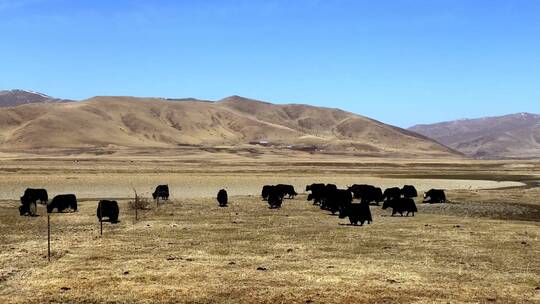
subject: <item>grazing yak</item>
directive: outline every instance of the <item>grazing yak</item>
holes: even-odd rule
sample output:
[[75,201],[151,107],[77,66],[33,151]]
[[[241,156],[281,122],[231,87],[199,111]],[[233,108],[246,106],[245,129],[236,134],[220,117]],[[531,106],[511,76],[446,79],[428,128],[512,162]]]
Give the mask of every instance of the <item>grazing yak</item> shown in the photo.
[[334,184],[326,184],[323,193],[321,202],[319,204],[321,209],[325,210],[329,210],[330,206],[328,205],[332,204],[331,199],[331,198],[337,190],[338,190],[336,185]]
[[281,199],[285,198],[285,196],[290,199],[295,197],[297,194],[293,186],[291,185],[281,184],[277,184],[279,185],[267,185],[263,186],[261,193],[262,199],[264,200],[268,200],[269,192],[270,194],[270,189],[275,189],[277,192],[281,197]]
[[269,193],[271,188],[275,186],[269,185],[265,185],[262,187],[261,196],[263,201],[269,200],[268,199]]
[[372,216],[369,207],[369,203],[362,203],[358,204],[350,204],[342,206],[339,210],[339,218],[342,219],[348,216],[351,225],[357,225],[359,221],[362,227],[365,221],[369,224],[372,222]]
[[158,185],[152,195],[154,200],[159,200],[160,198],[164,200],[168,200],[169,198],[169,189],[168,185]]
[[325,210],[329,211],[333,214],[337,213],[342,207],[347,206],[351,204],[353,199],[352,193],[348,190],[340,189],[336,189],[330,188],[326,194],[325,205]]
[[385,189],[383,195],[384,201],[388,201],[401,198],[401,189],[397,187],[394,187]]
[[19,211],[21,216],[29,215],[32,216],[36,216],[37,212],[37,206],[35,201],[29,201],[23,200],[21,197],[21,206],[19,206]]
[[280,190],[275,186],[272,186],[268,188],[268,195],[267,200],[269,205],[271,209],[281,208],[281,207],[283,200],[283,196]]
[[362,185],[355,184],[347,188],[353,193],[354,199],[361,199],[361,202],[366,203],[370,203],[375,202],[377,205],[384,200],[383,194],[381,188],[376,187],[371,185],[361,184]]
[[20,197],[21,203],[23,203],[23,201],[28,202],[35,202],[39,201],[42,204],[47,204],[48,200],[48,194],[46,190],[47,189],[37,189],[27,188],[24,193],[22,197]]
[[411,212],[413,217],[415,212],[417,212],[417,208],[415,203],[413,199],[409,198],[396,198],[398,199],[393,199],[385,201],[383,205],[382,209],[392,208],[392,216],[393,216],[397,213],[399,213],[402,217],[404,212],[406,212],[406,216],[408,216]]
[[294,199],[295,196],[298,195],[292,185],[282,184],[275,185],[281,193],[283,197],[288,196],[289,199]]
[[444,203],[446,202],[446,198],[444,190],[438,189],[431,189],[424,194],[424,203]]
[[21,216],[26,215],[35,216],[37,212],[37,201],[45,205],[48,201],[48,195],[46,189],[37,189],[27,188],[24,193],[20,198],[21,206],[19,207],[19,211]]
[[307,186],[306,187],[306,191],[311,191],[307,198],[308,202],[313,200],[313,205],[319,205],[322,210],[329,210],[329,205],[333,204],[330,201],[330,197],[338,190],[336,184],[312,184]]
[[411,185],[404,185],[402,189],[401,190],[401,194],[406,198],[413,198],[418,196],[417,191],[415,187]]
[[308,195],[307,201],[311,201],[313,200],[313,205],[322,204],[320,203],[324,200],[325,184],[319,183],[313,183],[315,184],[307,185],[306,188],[306,192],[308,191],[312,192]]
[[218,191],[217,198],[217,200],[220,208],[221,207],[227,207],[228,203],[228,195],[226,190],[222,189]]
[[102,221],[104,217],[108,218],[109,222],[113,223],[117,223],[118,222],[119,212],[119,207],[117,201],[105,200],[101,200],[98,202],[98,206],[96,212],[97,217],[100,222]]
[[57,212],[63,212],[65,209],[70,208],[74,211],[77,211],[77,200],[75,195],[73,194],[65,194],[63,195],[58,195],[53,198],[51,202],[48,203],[47,208],[47,213],[51,213],[55,208],[59,211]]

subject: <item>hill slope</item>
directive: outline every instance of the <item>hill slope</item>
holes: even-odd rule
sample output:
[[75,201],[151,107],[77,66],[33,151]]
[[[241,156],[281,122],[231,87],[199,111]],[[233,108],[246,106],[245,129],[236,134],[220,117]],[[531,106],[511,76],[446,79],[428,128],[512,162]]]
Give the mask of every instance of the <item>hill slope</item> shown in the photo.
[[326,152],[361,153],[369,155],[415,156],[457,156],[456,152],[418,134],[381,123],[371,119],[336,109],[321,108],[305,105],[277,105],[234,96],[215,102],[209,102],[193,100],[173,101],[154,98],[114,97],[96,97],[85,101],[69,103],[33,104],[10,108],[0,109],[0,141],[2,149],[41,148],[105,147],[175,147],[181,145],[222,146],[237,146],[255,142],[268,142],[276,147],[299,149],[322,150]]
[[427,125],[417,125],[409,128],[409,130],[422,134],[459,151],[467,155],[480,158],[536,158],[540,157],[540,115],[525,113],[520,113],[504,116],[460,120]]
[[16,90],[0,90],[0,107],[11,107],[16,106],[33,103],[39,103],[62,102],[67,102],[72,100],[66,100],[54,98],[41,93],[36,92],[32,91],[22,90],[14,89]]

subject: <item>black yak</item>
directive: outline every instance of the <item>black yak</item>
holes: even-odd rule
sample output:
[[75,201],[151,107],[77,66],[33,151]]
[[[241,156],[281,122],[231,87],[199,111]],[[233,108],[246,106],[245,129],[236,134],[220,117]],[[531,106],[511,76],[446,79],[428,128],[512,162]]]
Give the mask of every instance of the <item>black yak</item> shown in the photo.
[[116,223],[118,222],[119,212],[119,207],[117,201],[105,200],[101,200],[98,202],[98,206],[96,212],[99,221],[103,221],[103,218],[107,217],[111,223]]
[[361,199],[361,202],[366,203],[370,203],[374,202],[377,204],[384,200],[383,194],[381,189],[377,187],[370,185],[363,184],[357,185],[359,184],[355,184],[347,188],[353,193],[355,199]]
[[19,208],[20,215],[28,215],[35,216],[37,212],[37,204],[36,206],[37,201],[45,205],[48,201],[48,195],[46,189],[37,189],[27,188],[24,193],[20,198],[21,205]]
[[34,216],[37,214],[37,206],[35,201],[29,201],[23,200],[21,197],[21,206],[19,206],[19,211],[21,216],[27,215]]
[[155,190],[152,194],[154,200],[159,200],[160,198],[164,200],[168,200],[169,198],[169,189],[168,185],[158,185]]
[[275,186],[269,185],[265,185],[262,187],[261,196],[263,200],[268,200],[269,193],[271,188]]
[[268,190],[268,198],[267,200],[269,205],[271,209],[280,208],[283,202],[283,198],[282,194],[276,186],[271,186]]
[[312,201],[313,199],[313,204],[316,205],[316,204],[320,204],[321,202],[324,198],[325,184],[320,183],[322,184],[315,184],[307,185],[306,187],[306,191],[311,191],[311,192],[308,196],[307,201]]
[[401,189],[397,187],[391,187],[393,188],[388,188],[384,190],[383,197],[386,202],[387,201],[401,198]]
[[35,202],[39,201],[42,204],[47,204],[48,200],[48,194],[46,190],[47,189],[39,189],[27,188],[21,198],[21,203],[23,203],[23,201],[30,202]]
[[404,185],[402,189],[401,190],[401,194],[406,198],[413,198],[418,196],[417,191],[415,187],[411,185]]
[[369,224],[372,222],[372,216],[369,208],[369,204],[365,203],[359,203],[361,204],[354,203],[356,204],[350,204],[343,206],[339,209],[339,218],[342,219],[348,216],[351,225],[357,225],[359,221],[362,227],[365,221]]
[[438,189],[431,189],[424,194],[424,203],[444,203],[446,202],[446,198],[444,190]]
[[392,208],[392,216],[393,216],[397,213],[399,213],[402,217],[405,212],[407,217],[411,212],[413,217],[415,212],[417,212],[417,208],[415,203],[413,199],[409,198],[396,198],[398,199],[393,199],[385,201],[383,205],[382,209]]
[[333,214],[337,213],[343,206],[347,206],[351,204],[353,199],[352,193],[348,190],[330,188],[326,194],[325,204],[326,210],[330,211]]
[[288,196],[289,199],[294,199],[295,196],[298,195],[292,185],[283,184],[279,184],[275,187],[277,187],[281,193],[283,197]]
[[330,197],[338,190],[336,185],[334,184],[326,184],[324,190],[323,189],[321,200],[319,204],[320,204],[320,208],[324,210],[329,210],[331,202],[330,201]]
[[227,207],[228,203],[228,195],[226,190],[222,189],[218,192],[217,196],[217,200],[220,207]]
[[373,195],[374,199],[374,201],[376,204],[377,205],[384,200],[384,198],[382,190],[380,187],[375,187]]
[[65,194],[63,195],[58,195],[53,198],[52,201],[47,204],[47,212],[50,213],[56,208],[58,212],[62,212],[66,209],[70,208],[74,211],[77,211],[77,200],[75,195],[73,194]]

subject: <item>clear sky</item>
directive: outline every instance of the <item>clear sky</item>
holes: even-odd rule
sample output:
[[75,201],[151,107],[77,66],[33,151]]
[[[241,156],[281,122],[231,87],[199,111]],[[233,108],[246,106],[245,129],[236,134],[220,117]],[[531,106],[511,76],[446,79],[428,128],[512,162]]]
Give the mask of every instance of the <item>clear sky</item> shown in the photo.
[[0,89],[22,88],[39,91],[56,97],[82,99],[97,95],[118,95],[172,97],[192,97],[215,100],[231,95],[239,95],[279,103],[301,103],[340,108],[403,127],[419,123],[523,112],[540,113],[540,0],[404,0],[385,1],[335,0],[222,0],[178,1],[20,0],[0,0]]

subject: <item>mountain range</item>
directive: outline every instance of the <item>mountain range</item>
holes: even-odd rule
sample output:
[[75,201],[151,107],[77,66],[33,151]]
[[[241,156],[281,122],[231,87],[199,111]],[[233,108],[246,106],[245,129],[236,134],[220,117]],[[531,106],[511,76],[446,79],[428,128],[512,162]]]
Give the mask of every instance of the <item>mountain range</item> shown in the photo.
[[278,105],[237,96],[233,96],[213,102],[190,99],[169,99],[102,96],[76,102],[43,102],[0,108],[0,147],[4,150],[14,149],[120,147],[144,148],[153,147],[157,148],[186,146],[203,147],[255,145],[263,148],[269,146],[280,149],[289,149],[313,153],[345,153],[358,155],[404,157],[461,157],[461,154],[422,135],[368,118],[341,110],[296,104]]
[[540,115],[528,113],[518,113],[509,115],[494,117],[489,117],[474,119],[464,119],[433,124],[420,125],[412,126],[409,130],[429,137],[445,145],[461,152],[468,156],[479,158],[489,158],[493,159],[508,158],[540,158]]
[[38,92],[26,90],[14,89],[16,90],[0,90],[0,107],[10,107],[34,103],[40,103],[63,102],[68,102],[72,100],[59,99],[49,96]]
[[527,113],[417,125],[407,129],[398,128],[367,117],[336,109],[297,104],[277,104],[236,96],[232,96],[216,101],[200,100],[192,98],[173,99],[102,96],[74,102],[27,90],[0,91],[0,150],[53,148],[116,148],[213,147],[218,146],[235,147],[247,145],[280,149],[289,149],[313,153],[342,153],[369,156],[414,157],[468,157],[497,159],[504,158],[540,158],[540,115]]

